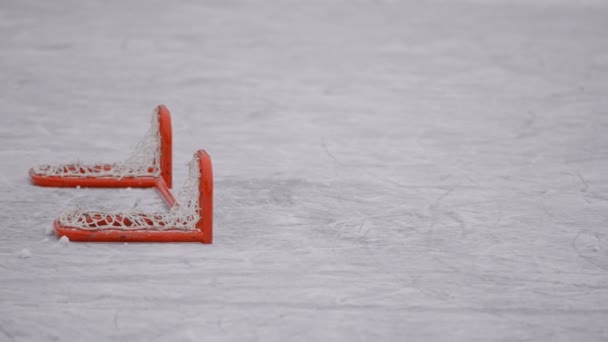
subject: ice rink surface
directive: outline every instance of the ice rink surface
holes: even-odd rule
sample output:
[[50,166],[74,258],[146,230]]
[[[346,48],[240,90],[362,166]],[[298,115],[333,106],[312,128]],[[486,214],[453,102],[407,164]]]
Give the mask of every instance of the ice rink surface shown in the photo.
[[[601,1],[385,1],[381,0],[329,1],[4,1],[0,8],[0,341],[607,341],[608,332],[608,4]],[[157,103],[165,103],[173,113],[175,184],[184,182],[187,163],[196,149],[206,148],[213,158],[216,178],[215,244],[62,244],[47,233],[56,215],[73,206],[131,208],[134,204],[164,210],[154,190],[105,190],[36,188],[29,183],[27,168],[45,162],[123,160],[148,127],[150,113]]]

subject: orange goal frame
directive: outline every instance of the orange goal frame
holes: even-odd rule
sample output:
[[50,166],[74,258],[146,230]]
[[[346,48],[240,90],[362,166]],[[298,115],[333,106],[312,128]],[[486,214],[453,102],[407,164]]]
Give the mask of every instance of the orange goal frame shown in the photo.
[[[199,205],[198,212],[200,219],[195,225],[195,230],[187,230],[176,228],[170,228],[156,229],[152,228],[130,229],[107,228],[91,229],[85,229],[78,227],[63,226],[57,218],[53,224],[58,237],[67,236],[71,241],[90,242],[199,242],[211,245],[213,238],[213,176],[211,158],[205,150],[200,150],[195,153],[199,161],[200,176],[199,183]],[[163,177],[154,179],[154,186],[170,208],[176,204],[176,200]],[[125,220],[121,224],[130,225]],[[145,218],[145,214],[141,214]]]
[[[95,176],[94,172],[106,171],[112,168],[112,164],[94,164],[86,168],[94,174],[88,177],[58,176],[57,175],[49,176],[36,174],[33,168],[29,170],[30,179],[34,185],[49,187],[85,187],[108,188],[124,188],[128,187],[139,188],[146,188],[157,187],[158,177],[148,176],[128,176],[123,177],[113,176]],[[171,117],[170,112],[167,107],[161,104],[156,107],[158,113],[160,142],[160,175],[163,180],[166,187],[172,188],[172,136]],[[63,166],[73,172],[79,167],[74,164]]]

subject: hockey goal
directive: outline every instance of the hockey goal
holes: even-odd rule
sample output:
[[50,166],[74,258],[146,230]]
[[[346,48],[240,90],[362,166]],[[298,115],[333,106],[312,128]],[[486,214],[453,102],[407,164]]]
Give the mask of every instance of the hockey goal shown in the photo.
[[58,237],[66,236],[72,241],[111,242],[191,242],[212,243],[213,209],[213,180],[211,160],[208,154],[203,150],[199,150],[194,155],[192,160],[189,164],[189,175],[176,200],[162,177],[157,178],[154,185],[170,208],[168,213],[131,211],[127,212],[105,212],[74,210],[66,213],[57,218],[54,223],[55,231]]
[[146,188],[156,186],[157,178],[163,178],[167,187],[172,188],[172,133],[170,112],[164,105],[160,105],[155,108],[152,116],[151,125],[144,137],[136,146],[134,151],[126,160],[113,163],[84,163],[78,162],[74,163],[53,165],[49,164],[41,165],[32,168],[29,173],[33,184],[41,186],[58,187],[103,187],[110,188],[131,187]]

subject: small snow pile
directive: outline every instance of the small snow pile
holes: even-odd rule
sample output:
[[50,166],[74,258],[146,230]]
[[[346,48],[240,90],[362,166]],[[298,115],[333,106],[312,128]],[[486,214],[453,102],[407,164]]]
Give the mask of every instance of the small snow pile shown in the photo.
[[70,241],[68,237],[66,236],[62,236],[59,240],[59,242],[58,243],[63,246],[65,246],[69,245]]
[[54,227],[52,225],[48,225],[48,226],[44,228],[44,233],[47,235],[54,235]]
[[24,248],[19,252],[18,257],[21,259],[26,259],[31,257],[31,253],[29,249],[25,248]]

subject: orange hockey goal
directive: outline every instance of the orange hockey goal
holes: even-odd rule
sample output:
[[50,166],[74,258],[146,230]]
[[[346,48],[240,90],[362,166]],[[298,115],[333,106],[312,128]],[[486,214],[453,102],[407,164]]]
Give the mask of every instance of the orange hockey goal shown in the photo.
[[153,112],[151,126],[145,136],[137,145],[130,157],[123,161],[112,163],[74,163],[53,165],[47,164],[31,168],[29,172],[33,184],[41,186],[58,187],[98,187],[113,188],[128,187],[147,188],[156,186],[158,178],[162,178],[167,187],[172,188],[172,133],[170,111],[163,105],[158,105]]
[[164,213],[157,212],[149,213],[136,211],[122,212],[102,212],[75,210],[65,213],[55,220],[54,227],[58,237],[66,236],[72,241],[109,242],[199,242],[208,244],[212,243],[213,235],[213,178],[211,160],[208,154],[203,150],[198,150],[189,165],[189,175],[176,200],[170,191],[163,177],[156,178],[154,185],[169,207],[169,211]]

